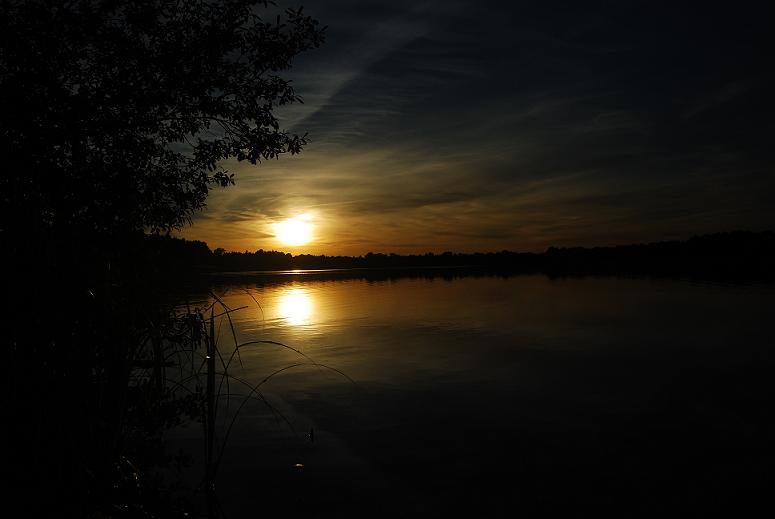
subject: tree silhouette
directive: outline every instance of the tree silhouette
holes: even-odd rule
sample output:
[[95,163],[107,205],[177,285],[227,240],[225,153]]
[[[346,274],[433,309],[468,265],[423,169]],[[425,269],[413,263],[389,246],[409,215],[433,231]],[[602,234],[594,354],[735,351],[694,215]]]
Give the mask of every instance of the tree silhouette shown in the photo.
[[[147,344],[143,337],[157,337],[175,318],[161,311],[159,278],[149,275],[159,264],[161,244],[142,237],[143,231],[164,232],[185,224],[205,203],[210,187],[231,185],[234,177],[221,166],[226,158],[256,162],[301,151],[307,137],[283,131],[274,112],[278,107],[301,100],[284,74],[297,54],[322,44],[325,30],[299,9],[282,10],[270,2],[253,0],[62,0],[2,0],[0,20],[0,156],[4,166],[0,181],[0,247],[7,261],[5,290],[14,297],[1,340],[6,364],[7,430],[13,450],[8,466],[34,515],[96,517],[128,500],[113,495],[124,479],[114,469],[128,453],[150,458],[154,450],[143,446],[168,398],[163,393],[146,402],[129,383],[134,363]],[[203,243],[196,254],[210,252]],[[132,517],[153,515],[142,510]]]
[[77,0],[53,4],[47,0],[3,1],[2,34],[3,42],[0,57],[0,106],[5,118],[2,128],[7,173],[0,181],[5,205],[11,219],[24,222],[24,233],[77,227],[80,233],[112,233],[135,230],[165,231],[183,225],[204,204],[210,187],[233,184],[233,177],[221,165],[224,158],[254,162],[300,152],[307,138],[282,130],[274,113],[276,107],[301,100],[288,80],[280,76],[298,53],[321,45],[325,30],[299,8],[281,11],[270,2],[251,0],[157,0],[142,2],[107,0]]

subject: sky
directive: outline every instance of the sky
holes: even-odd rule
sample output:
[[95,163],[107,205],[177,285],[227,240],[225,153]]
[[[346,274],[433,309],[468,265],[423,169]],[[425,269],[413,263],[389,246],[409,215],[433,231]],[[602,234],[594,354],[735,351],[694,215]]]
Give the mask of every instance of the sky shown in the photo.
[[[299,57],[288,75],[305,102],[278,113],[286,130],[309,134],[310,142],[300,155],[261,164],[227,163],[237,185],[212,191],[206,207],[180,235],[230,250],[280,250],[295,253],[359,255],[371,252],[415,253],[453,251],[541,251],[550,246],[598,246],[668,240],[721,231],[775,229],[775,162],[772,158],[774,73],[768,49],[774,45],[764,3],[729,2],[724,8],[680,2],[580,1],[424,1],[314,0],[300,4],[328,28],[326,45]],[[281,242],[277,225],[291,217],[311,226],[311,240],[302,246]]]

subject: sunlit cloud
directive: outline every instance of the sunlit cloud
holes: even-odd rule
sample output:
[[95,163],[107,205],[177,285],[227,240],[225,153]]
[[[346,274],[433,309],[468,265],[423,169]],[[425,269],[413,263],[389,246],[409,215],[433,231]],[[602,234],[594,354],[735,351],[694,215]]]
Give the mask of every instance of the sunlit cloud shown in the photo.
[[[232,250],[290,249],[277,240],[276,224],[305,212],[315,211],[313,238],[291,250],[318,254],[498,250],[542,250],[551,245],[600,245],[687,237],[692,234],[746,228],[759,231],[775,225],[775,208],[762,194],[775,192],[775,181],[763,137],[764,112],[749,108],[769,94],[756,77],[709,80],[724,69],[732,75],[734,55],[718,54],[712,68],[704,60],[708,49],[686,47],[678,34],[668,32],[660,41],[651,40],[651,32],[626,31],[607,17],[632,16],[622,11],[583,9],[564,16],[540,6],[518,7],[518,3],[402,2],[376,5],[341,1],[312,3],[307,8],[330,26],[330,45],[304,56],[293,71],[297,89],[309,102],[285,120],[312,139],[301,155],[256,165],[228,163],[238,185],[211,193],[206,209],[182,235]],[[654,61],[678,53],[697,70]],[[720,40],[715,38],[704,43],[718,48]]]

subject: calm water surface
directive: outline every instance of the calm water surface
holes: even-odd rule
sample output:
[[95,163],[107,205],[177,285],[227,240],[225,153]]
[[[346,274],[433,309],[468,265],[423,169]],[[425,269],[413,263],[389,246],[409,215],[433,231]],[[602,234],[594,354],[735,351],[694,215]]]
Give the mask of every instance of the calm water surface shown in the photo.
[[[261,394],[276,412],[257,400],[242,408],[227,445],[217,488],[225,511],[238,518],[273,508],[293,515],[438,517],[461,511],[476,516],[509,516],[575,510],[654,514],[682,510],[738,509],[765,501],[771,473],[773,332],[775,309],[772,286],[728,286],[666,280],[599,278],[551,280],[543,276],[435,278],[370,282],[363,279],[306,281],[304,276],[264,277],[216,283],[214,290],[230,308],[247,307],[232,314],[237,341],[272,340],[297,348],[316,362],[344,372],[350,380],[282,347],[267,344],[242,348],[242,366],[236,365],[230,391],[238,393],[285,366],[307,363],[279,373],[261,386]],[[197,427],[180,433],[180,445],[196,445]],[[221,345],[234,342],[227,321],[220,328]]]

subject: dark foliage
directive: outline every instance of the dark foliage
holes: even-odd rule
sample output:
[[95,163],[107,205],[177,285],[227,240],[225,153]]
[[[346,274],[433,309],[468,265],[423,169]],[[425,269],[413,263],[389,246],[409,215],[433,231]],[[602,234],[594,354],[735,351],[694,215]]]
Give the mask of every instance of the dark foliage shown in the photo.
[[59,3],[39,0],[3,0],[0,18],[0,140],[4,166],[0,181],[0,248],[6,261],[6,289],[14,303],[4,317],[3,349],[6,366],[7,431],[12,449],[6,466],[27,507],[26,516],[150,516],[152,502],[167,499],[144,483],[143,497],[127,497],[136,473],[157,462],[159,433],[197,403],[173,398],[145,382],[129,384],[137,362],[157,362],[154,346],[176,340],[171,327],[179,324],[163,307],[162,276],[174,266],[164,264],[143,233],[168,231],[184,224],[204,205],[210,188],[232,184],[233,176],[221,166],[227,158],[255,162],[301,151],[307,137],[283,131],[274,114],[278,107],[301,100],[283,74],[297,54],[322,44],[325,31],[300,9],[281,10],[269,2],[257,0],[155,0],[140,2],[124,0],[76,0]]
[[228,186],[234,179],[220,164],[229,156],[254,163],[286,153],[299,153],[307,137],[288,134],[280,128],[273,109],[300,100],[290,83],[277,74],[289,68],[294,56],[323,42],[323,30],[300,10],[286,10],[280,18],[265,19],[255,0],[186,1],[162,0],[139,2],[88,0],[59,3],[25,0],[4,2],[1,32],[3,40],[0,69],[0,110],[6,115],[2,130],[6,159],[13,161],[0,181],[6,209],[24,222],[25,230],[78,227],[82,232],[108,232],[149,229],[164,230],[180,226],[204,204],[210,185]]
[[510,273],[544,273],[551,276],[606,275],[677,276],[724,279],[772,279],[775,260],[775,232],[753,232],[738,231],[693,237],[688,240],[589,248],[550,248],[542,253],[522,253],[507,251],[484,253],[454,253],[407,255],[372,253],[356,257],[301,254],[296,256],[278,251],[228,252],[218,249],[211,252],[203,242],[188,242],[179,239],[163,238],[149,239],[160,264],[187,265],[190,270],[198,272],[216,271],[231,272],[306,269],[360,269],[463,268]]

